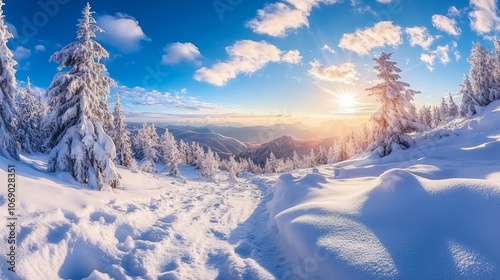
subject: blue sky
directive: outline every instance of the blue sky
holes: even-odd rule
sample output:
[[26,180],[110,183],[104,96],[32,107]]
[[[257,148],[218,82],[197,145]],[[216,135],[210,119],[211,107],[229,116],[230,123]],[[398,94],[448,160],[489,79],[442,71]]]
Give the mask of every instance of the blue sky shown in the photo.
[[[119,1],[101,0],[91,2],[98,23],[106,31],[97,38],[110,53],[110,58],[104,61],[111,75],[120,85],[112,91],[121,93],[126,111],[155,119],[167,119],[173,122],[229,122],[269,124],[270,116],[278,123],[284,120],[313,122],[335,118],[358,118],[367,119],[377,106],[364,90],[371,85],[374,79],[372,58],[382,51],[394,53],[393,58],[403,71],[401,75],[414,89],[423,92],[416,97],[417,104],[435,104],[448,92],[457,92],[463,74],[468,72],[469,66],[466,60],[473,42],[478,41],[491,49],[491,39],[500,29],[496,0],[425,1],[409,0],[316,0],[251,1],[247,0],[133,1],[129,0]],[[15,36],[9,44],[19,62],[17,78],[23,81],[28,75],[37,87],[47,88],[57,70],[57,65],[48,61],[51,54],[75,39],[76,23],[86,2],[78,0],[4,0],[6,20]]]

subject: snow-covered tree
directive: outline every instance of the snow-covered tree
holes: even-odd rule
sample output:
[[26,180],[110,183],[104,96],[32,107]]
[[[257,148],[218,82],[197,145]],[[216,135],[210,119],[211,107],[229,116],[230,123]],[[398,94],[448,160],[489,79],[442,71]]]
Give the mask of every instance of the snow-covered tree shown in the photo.
[[374,142],[370,148],[375,153],[382,157],[391,153],[392,151],[400,149],[407,149],[413,142],[412,138],[405,134],[408,132],[423,129],[422,125],[415,121],[413,116],[408,113],[414,96],[418,92],[408,88],[409,84],[402,82],[399,73],[402,71],[397,67],[395,62],[390,61],[392,54],[381,53],[380,57],[374,59],[376,65],[374,68],[381,83],[371,88],[367,89],[371,95],[376,97],[381,106],[377,112],[372,115],[371,121],[373,122],[374,136]]
[[473,93],[472,87],[468,76],[464,75],[464,77],[461,85],[460,94],[462,97],[462,102],[459,109],[461,117],[469,117],[477,113],[478,111],[479,104],[476,99],[476,98]]
[[422,124],[428,127],[431,127],[433,122],[432,119],[432,114],[431,107],[426,107],[425,104],[420,108],[419,115],[419,119]]
[[283,164],[280,160],[276,158],[273,152],[271,152],[269,156],[266,160],[265,167],[264,166],[265,173],[277,173],[281,172],[281,169],[283,169]]
[[42,151],[43,140],[44,138],[42,131],[42,121],[46,112],[45,104],[41,100],[40,96],[35,96],[35,94],[31,87],[31,83],[28,76],[25,89],[21,90],[17,100],[17,109],[20,119],[18,125],[18,137],[21,144],[21,148],[28,153]]
[[450,119],[450,108],[444,97],[442,97],[442,98],[439,110],[440,110],[440,115],[442,122],[448,122]]
[[141,171],[153,173],[156,172],[156,167],[155,163],[159,161],[159,153],[158,149],[159,141],[159,137],[156,131],[156,128],[154,124],[148,124],[144,123],[134,138],[134,143],[136,150],[136,155],[140,162],[140,166],[139,167]]
[[226,164],[227,166],[228,175],[231,180],[235,180],[241,175],[241,171],[239,163],[236,161],[233,155],[232,154]]
[[189,145],[183,141],[183,139],[182,138],[179,142],[179,147],[178,147],[180,154],[181,163],[187,164],[191,164],[192,160],[192,154]]
[[472,91],[479,105],[485,106],[500,96],[500,86],[496,83],[494,74],[495,64],[494,66],[495,60],[492,53],[482,47],[479,43],[475,43],[472,48],[471,54],[468,59],[468,60],[471,65],[470,74],[469,73]]
[[217,154],[216,154],[209,148],[202,161],[201,162],[201,168],[200,166],[201,171],[201,175],[206,178],[214,178],[218,169],[219,169],[220,164],[220,160]]
[[178,164],[180,164],[181,160],[181,155],[178,148],[177,143],[173,135],[167,129],[162,136],[160,143],[160,148],[162,160],[165,164],[167,169],[172,176],[177,177],[181,174],[178,168]]
[[51,55],[51,61],[60,63],[59,70],[68,69],[68,71],[57,73],[47,91],[50,110],[45,126],[48,136],[46,144],[51,149],[48,165],[48,170],[54,172],[59,170],[71,172],[74,178],[80,182],[96,189],[115,188],[119,186],[119,176],[114,163],[115,153],[115,146],[110,137],[104,132],[103,128],[112,125],[112,116],[108,109],[108,99],[111,86],[116,84],[107,74],[106,67],[100,63],[101,59],[109,57],[108,52],[98,43],[94,40],[96,33],[101,31],[92,15],[91,7],[88,3],[83,10],[81,19],[78,21],[77,40]]
[[4,19],[3,8],[4,4],[2,0],[0,0],[0,155],[8,158],[19,159],[19,148],[16,139],[16,123],[17,113],[14,106],[14,99],[15,97],[17,84],[15,76],[16,71],[14,67],[17,63],[13,58],[13,54],[7,46],[9,39],[13,38],[13,35],[9,32]]
[[294,169],[291,170],[295,170],[301,167],[302,165],[302,160],[299,156],[296,150],[293,151],[292,162],[293,164],[292,168]]
[[458,116],[458,107],[454,101],[453,98],[453,97],[450,92],[449,95],[449,115],[450,119],[452,119]]
[[441,111],[439,106],[433,106],[432,109],[432,127],[438,127],[443,121],[441,117]]
[[116,151],[116,157],[115,162],[119,165],[124,166],[132,170],[137,170],[137,164],[133,155],[131,139],[130,132],[126,127],[125,123],[125,119],[122,108],[121,103],[120,97],[117,93],[113,115],[113,124],[114,128],[111,133],[111,137],[115,143]]
[[203,148],[196,142],[192,142],[191,145],[191,150],[192,160],[191,158],[192,163],[191,164],[199,169],[201,169],[202,163],[205,157],[205,153]]

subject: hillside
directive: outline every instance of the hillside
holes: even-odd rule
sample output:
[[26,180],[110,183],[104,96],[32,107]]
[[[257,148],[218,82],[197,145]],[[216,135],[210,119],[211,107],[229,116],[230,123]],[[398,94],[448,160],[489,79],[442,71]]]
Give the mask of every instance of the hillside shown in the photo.
[[333,165],[282,175],[276,184],[274,198],[268,205],[271,217],[269,228],[277,234],[277,239],[296,269],[284,278],[323,279],[500,279],[500,271],[500,186],[500,101],[488,106],[484,112],[470,120],[457,120],[419,137],[416,145],[408,150],[394,153],[384,158],[372,158],[367,155]]
[[[16,274],[7,271],[7,256],[0,256],[0,279],[316,279],[500,279],[500,158],[500,105],[497,101],[471,120],[456,120],[436,130],[417,136],[417,143],[408,150],[396,152],[384,158],[373,158],[368,154],[340,163],[278,175],[255,176],[247,174],[237,182],[229,180],[226,173],[220,171],[215,180],[199,179],[199,171],[181,165],[182,178],[177,179],[159,174],[142,174],[120,169],[123,187],[115,192],[98,192],[79,185],[68,173],[45,173],[46,155],[22,155],[22,162],[13,162],[0,157],[0,182],[7,182],[7,165],[16,164],[16,193],[17,237]],[[8,203],[7,188],[0,188],[0,206],[5,208]],[[8,236],[8,227],[1,227],[0,235]],[[7,238],[2,238],[0,248],[7,248]]]
[[283,136],[266,143],[259,145],[254,145],[249,147],[240,153],[238,154],[238,158],[249,158],[255,163],[262,166],[264,165],[271,152],[279,159],[291,158],[293,156],[293,152],[296,151],[299,156],[309,154],[312,149],[316,151],[322,146],[326,148],[332,146],[335,140],[335,138],[316,140],[301,141],[289,136]]

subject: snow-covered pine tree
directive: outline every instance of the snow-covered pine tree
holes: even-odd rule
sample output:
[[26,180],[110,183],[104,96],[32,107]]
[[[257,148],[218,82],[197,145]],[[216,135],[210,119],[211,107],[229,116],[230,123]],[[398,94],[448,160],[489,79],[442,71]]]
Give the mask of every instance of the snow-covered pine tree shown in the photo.
[[24,151],[29,153],[42,151],[43,140],[42,123],[46,110],[45,105],[39,96],[37,97],[31,87],[30,79],[28,76],[25,89],[21,90],[17,100],[17,108],[20,118],[18,125],[18,136],[21,147]]
[[425,103],[420,109],[419,113],[419,117],[420,123],[421,123],[425,126],[430,128],[431,127],[433,122],[432,119],[432,111],[430,106],[428,107],[425,106]]
[[232,180],[237,180],[237,176],[238,178],[241,174],[241,171],[239,163],[236,161],[233,155],[231,155],[229,159],[226,164],[227,164],[228,177]]
[[462,102],[459,109],[460,116],[465,117],[470,117],[475,114],[478,113],[479,108],[479,104],[473,92],[471,84],[468,76],[466,75],[465,74],[461,85],[460,94],[462,97]]
[[450,108],[444,97],[443,96],[441,101],[440,108],[440,115],[442,122],[448,122],[450,119]]
[[279,172],[281,168],[280,164],[275,156],[273,152],[271,152],[269,156],[266,160],[265,167],[264,166],[265,173],[277,173]]
[[469,76],[470,76],[470,82],[472,90],[477,101],[481,106],[485,106],[500,96],[499,89],[499,85],[495,82],[494,70],[495,68],[493,54],[485,49],[478,43],[474,43],[471,53],[468,60],[471,65]]
[[76,180],[93,188],[100,190],[110,187],[116,189],[119,185],[119,175],[114,163],[116,152],[112,139],[104,132],[103,127],[111,125],[112,117],[108,109],[108,99],[111,86],[116,84],[106,73],[106,67],[100,63],[100,59],[109,57],[108,52],[98,43],[94,40],[96,33],[101,31],[92,15],[91,7],[88,3],[82,11],[82,17],[78,22],[77,41],[66,46],[51,56],[51,61],[60,63],[60,70],[69,68],[67,72],[59,72],[54,78],[47,92],[50,110],[45,127],[48,135],[47,146],[51,148],[48,166],[50,172],[61,171],[70,172]]
[[162,136],[160,143],[160,148],[162,160],[166,166],[166,170],[168,170],[170,175],[177,177],[181,174],[178,168],[178,164],[180,164],[181,160],[181,156],[177,146],[177,142],[172,134],[167,130],[166,130]]
[[134,144],[137,151],[136,155],[140,162],[139,169],[142,171],[152,173],[156,172],[156,163],[159,159],[159,153],[158,149],[159,141],[159,137],[156,131],[156,128],[154,124],[148,124],[144,123],[134,138]]
[[19,159],[19,148],[16,139],[16,120],[18,116],[14,106],[14,99],[15,97],[17,84],[15,76],[16,71],[14,67],[17,63],[13,58],[13,54],[7,46],[9,39],[13,38],[13,35],[9,32],[4,19],[3,8],[4,4],[2,0],[0,0],[0,155],[9,158],[17,160]]
[[201,176],[207,178],[215,178],[216,173],[220,165],[220,160],[216,154],[209,148],[202,161],[201,162],[201,168],[200,166],[201,172]]
[[192,156],[190,148],[188,144],[183,141],[185,140],[181,139],[179,142],[179,147],[178,147],[180,154],[181,163],[186,164],[191,164],[192,159],[191,161]]
[[135,159],[133,155],[130,132],[126,127],[125,123],[125,119],[122,108],[120,96],[117,93],[113,114],[113,124],[114,128],[111,133],[111,137],[115,143],[116,151],[116,158],[115,160],[116,164],[124,166],[128,168],[133,171],[137,169],[137,164]]
[[372,95],[376,96],[377,100],[381,105],[378,111],[372,115],[371,121],[373,122],[374,134],[374,143],[370,146],[370,150],[382,157],[391,153],[392,151],[400,149],[408,149],[414,140],[406,134],[408,132],[423,129],[422,125],[415,121],[413,116],[408,113],[414,96],[418,92],[408,88],[409,84],[402,82],[399,73],[402,71],[397,67],[395,62],[390,61],[392,54],[381,53],[380,57],[374,59],[376,65],[374,68],[381,83],[367,90]]
[[203,148],[196,142],[192,142],[191,144],[192,164],[194,166],[199,169],[203,168],[202,167],[203,161],[205,158],[205,153]]
[[450,119],[453,119],[457,117],[458,115],[458,107],[455,102],[454,103],[453,97],[451,93],[449,93],[449,110],[448,114]]
[[432,107],[432,127],[437,127],[442,124],[443,121],[441,117],[441,112],[440,107],[436,105]]

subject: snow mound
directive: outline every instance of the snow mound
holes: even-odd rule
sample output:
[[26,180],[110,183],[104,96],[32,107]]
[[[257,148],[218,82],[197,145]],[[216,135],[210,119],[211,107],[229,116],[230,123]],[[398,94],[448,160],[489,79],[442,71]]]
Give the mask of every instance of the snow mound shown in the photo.
[[500,161],[500,103],[496,102],[473,119],[455,121],[420,138],[415,146],[405,151],[399,151],[381,159],[362,157],[330,166],[324,166],[309,175],[283,174],[275,184],[274,197],[268,204],[271,219],[269,226],[277,231],[277,237],[290,262],[296,264],[288,277],[298,279],[500,279],[500,185],[499,181]]

